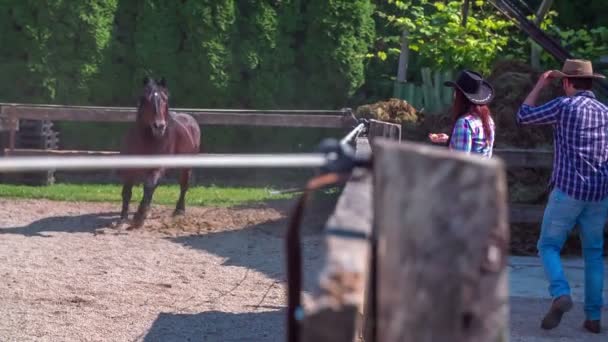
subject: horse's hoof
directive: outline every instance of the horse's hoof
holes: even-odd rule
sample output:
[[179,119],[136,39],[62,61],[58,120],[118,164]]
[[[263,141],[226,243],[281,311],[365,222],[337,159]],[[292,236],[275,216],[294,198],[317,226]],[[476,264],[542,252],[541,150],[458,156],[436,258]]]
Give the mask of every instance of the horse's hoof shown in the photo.
[[109,227],[115,229],[119,229],[124,228],[127,224],[128,226],[128,219],[121,219],[111,224]]
[[133,222],[143,224],[143,221],[147,218],[148,214],[148,212],[147,210],[141,211],[141,210],[137,212],[136,212],[133,218]]
[[133,230],[138,229],[142,227],[143,227],[144,220],[134,220],[131,225],[126,228],[126,230]]
[[173,213],[173,217],[178,217],[185,216],[185,210],[183,209],[176,209]]
[[117,222],[114,228],[118,230],[124,230],[128,228],[129,227],[129,223],[128,220],[124,219],[126,220],[122,220],[118,222]]
[[146,218],[146,215],[147,214],[138,212],[139,213],[136,213],[131,224],[127,229],[127,230],[131,230],[141,228],[143,225]]

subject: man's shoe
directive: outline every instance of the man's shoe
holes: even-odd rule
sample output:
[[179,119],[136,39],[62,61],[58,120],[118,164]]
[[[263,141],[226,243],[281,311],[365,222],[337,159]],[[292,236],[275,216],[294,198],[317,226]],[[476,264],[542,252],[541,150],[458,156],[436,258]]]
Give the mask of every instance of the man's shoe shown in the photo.
[[561,321],[563,314],[567,312],[571,309],[573,305],[571,297],[568,295],[564,295],[555,299],[552,304],[548,312],[543,319],[541,324],[541,328],[548,330],[553,329],[558,326]]
[[588,331],[592,333],[598,334],[602,331],[601,330],[600,320],[585,320],[584,324],[584,328]]

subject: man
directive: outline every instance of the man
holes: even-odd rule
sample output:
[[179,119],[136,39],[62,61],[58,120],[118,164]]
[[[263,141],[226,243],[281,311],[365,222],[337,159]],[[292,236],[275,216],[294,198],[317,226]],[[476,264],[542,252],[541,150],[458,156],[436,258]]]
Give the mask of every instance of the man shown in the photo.
[[[548,71],[541,75],[537,83],[517,113],[517,121],[521,124],[545,124],[554,126],[554,156],[553,169],[550,186],[552,190],[546,207],[542,223],[540,236],[537,246],[549,284],[549,292],[553,299],[552,305],[540,324],[543,329],[552,329],[558,326],[564,313],[570,310],[572,306],[569,284],[565,277],[560,258],[560,252],[572,227],[579,225],[585,265],[585,303],[584,307],[586,318],[583,327],[592,333],[600,333],[600,326],[604,272],[603,267],[603,231],[608,211],[608,108],[596,99],[591,89],[593,78],[603,78],[605,76],[593,73],[591,61],[583,60],[566,60],[561,71]],[[566,96],[555,99],[541,106],[535,106],[539,93],[554,79],[560,79]]]

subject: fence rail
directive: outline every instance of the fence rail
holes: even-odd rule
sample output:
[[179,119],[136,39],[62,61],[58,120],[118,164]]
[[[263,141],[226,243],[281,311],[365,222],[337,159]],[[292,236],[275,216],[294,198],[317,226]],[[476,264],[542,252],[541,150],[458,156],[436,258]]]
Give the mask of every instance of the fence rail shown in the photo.
[[75,170],[124,169],[134,168],[138,169],[157,168],[188,168],[192,167],[203,168],[317,168],[327,165],[328,161],[324,154],[303,154],[227,154],[223,155],[219,154],[213,155],[207,154],[185,155],[141,155],[83,156],[56,156],[51,158],[27,156],[0,158],[0,172],[4,173],[13,172],[24,172],[54,170]]
[[[355,120],[350,109],[332,110],[255,110],[172,108],[171,111],[191,114],[201,125],[228,125],[251,126],[290,127],[333,128],[349,128],[356,124]],[[0,103],[0,118],[5,130],[11,129],[11,121],[23,119],[30,120],[70,121],[89,122],[134,122],[136,117],[136,109],[127,107],[64,106],[60,105],[40,105]]]
[[[23,149],[15,148],[16,132],[19,128],[19,120],[37,120],[91,122],[131,122],[135,120],[136,110],[132,107],[109,107],[24,104],[14,103],[0,103],[0,130],[9,130],[9,148],[3,151],[5,156],[111,156],[119,153],[115,151],[78,151]],[[265,110],[176,108],[172,111],[191,114],[201,125],[226,125],[327,128],[352,128],[357,122],[350,109],[332,110]],[[508,168],[526,167],[531,168],[551,168],[553,159],[553,152],[549,150],[505,148],[506,149],[495,149],[495,155],[502,158]],[[511,223],[538,222],[542,216],[542,206],[511,204]],[[396,138],[401,139],[401,132],[397,125],[392,125],[373,120],[369,126],[370,139],[400,135]],[[354,137],[359,133],[352,133]]]

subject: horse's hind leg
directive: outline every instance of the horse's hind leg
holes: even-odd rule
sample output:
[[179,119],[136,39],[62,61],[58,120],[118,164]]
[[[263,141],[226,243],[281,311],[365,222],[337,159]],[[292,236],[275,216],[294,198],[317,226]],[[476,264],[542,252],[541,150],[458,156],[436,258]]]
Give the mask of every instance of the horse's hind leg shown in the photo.
[[180,193],[178,201],[173,215],[176,216],[185,214],[185,196],[187,191],[189,187],[189,182],[192,173],[192,169],[185,169],[181,171],[180,180]]
[[128,220],[129,205],[132,197],[132,193],[133,183],[131,182],[126,182],[123,184],[122,193],[122,202],[121,221],[124,222]]

